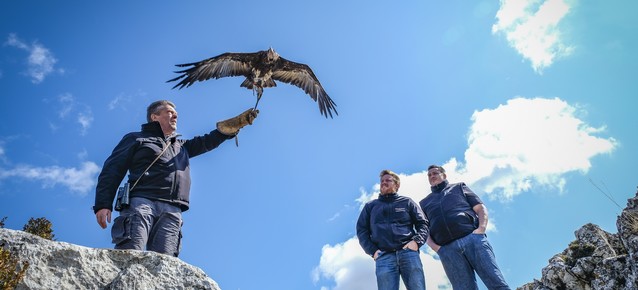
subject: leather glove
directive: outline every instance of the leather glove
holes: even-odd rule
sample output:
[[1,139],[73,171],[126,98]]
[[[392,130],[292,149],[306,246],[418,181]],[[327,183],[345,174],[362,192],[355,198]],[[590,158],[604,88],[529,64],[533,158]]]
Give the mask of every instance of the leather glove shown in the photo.
[[260,111],[252,108],[245,111],[237,116],[223,121],[217,122],[216,126],[218,131],[225,135],[229,136],[233,136],[237,134],[241,128],[252,124],[254,120],[257,116]]

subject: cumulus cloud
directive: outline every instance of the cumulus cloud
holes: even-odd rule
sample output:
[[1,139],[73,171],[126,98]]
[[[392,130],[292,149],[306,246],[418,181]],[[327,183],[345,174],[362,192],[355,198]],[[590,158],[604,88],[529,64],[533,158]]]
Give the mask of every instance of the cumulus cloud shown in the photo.
[[[592,127],[578,117],[587,113],[559,99],[533,98],[514,98],[494,109],[486,109],[474,112],[471,118],[473,122],[468,133],[468,147],[465,152],[465,162],[461,163],[455,157],[451,158],[443,165],[446,169],[448,179],[452,181],[465,181],[479,196],[487,193],[489,197],[504,200],[512,200],[515,196],[536,186],[550,188],[562,191],[566,181],[564,174],[572,172],[586,173],[592,165],[590,160],[597,155],[611,153],[618,145],[614,138],[602,138],[594,135],[604,132],[604,127]],[[374,265],[360,247],[355,236],[347,241],[333,245],[324,245],[319,265],[313,270],[313,281],[317,282],[326,279],[335,283],[334,287],[325,286],[321,289],[372,289],[376,287]],[[401,185],[398,193],[418,201],[430,192],[427,180],[427,167],[420,172],[404,174],[400,173]],[[429,252],[421,254],[426,273],[427,289],[451,289],[437,256],[427,247],[422,247]],[[365,203],[378,197],[379,191],[379,184],[372,185],[372,192],[366,192],[363,188],[357,201],[362,209]],[[491,217],[487,231],[496,231],[495,218]]]
[[28,66],[27,73],[31,78],[33,83],[41,83],[47,76],[55,71],[55,65],[58,61],[48,49],[42,45],[36,42],[28,44],[21,40],[14,34],[10,34],[6,42],[7,45],[23,50],[29,53],[27,60]]
[[74,167],[66,168],[57,166],[41,167],[36,167],[29,165],[20,165],[10,169],[6,169],[0,168],[0,180],[4,180],[8,178],[22,178],[30,180],[42,182],[42,186],[46,188],[55,186],[59,184],[66,187],[73,192],[78,194],[84,196],[95,187],[96,174],[101,170],[95,163],[87,161],[82,163],[79,168]]
[[83,112],[79,112],[78,114],[77,121],[81,126],[81,135],[86,135],[87,132],[91,125],[93,121],[93,115],[90,109],[88,109]]
[[6,162],[6,156],[3,142],[1,140],[0,143],[0,161],[5,162]]
[[[64,120],[68,118],[71,115],[75,116],[75,120],[80,126],[80,135],[86,135],[94,120],[93,114],[91,109],[89,106],[76,101],[73,95],[69,93],[65,93],[58,96],[57,101],[57,114],[59,119]],[[51,130],[55,132],[59,129],[58,125],[50,122],[49,126]]]
[[109,110],[113,110],[117,108],[122,108],[120,109],[126,110],[127,105],[132,102],[133,99],[139,99],[140,97],[144,97],[148,94],[145,92],[140,90],[135,93],[131,94],[121,93],[111,100],[107,106]]
[[497,22],[493,25],[492,30],[493,34],[501,33],[505,35],[508,42],[514,48],[525,58],[531,61],[533,69],[540,74],[544,68],[551,66],[555,59],[570,55],[574,48],[564,42],[562,32],[559,27],[559,23],[569,12],[571,8],[566,0],[501,0],[501,6],[496,15]]
[[538,98],[531,99],[515,98],[495,109],[487,109],[474,112],[472,119],[473,123],[468,134],[468,147],[465,153],[465,163],[458,162],[455,158],[451,158],[445,165],[450,180],[463,180],[472,186],[474,190],[487,193],[490,197],[508,200],[534,186],[541,186],[562,191],[566,181],[563,174],[574,172],[586,173],[591,166],[591,159],[597,155],[610,153],[619,145],[615,139],[594,136],[604,131],[604,127],[596,128],[589,125],[577,117],[582,111],[557,98],[552,99]]
[[[313,271],[313,281],[316,285],[324,279],[334,281],[334,285],[330,286],[322,286],[321,290],[357,290],[376,289],[375,264],[371,257],[365,254],[359,245],[357,238],[354,237],[342,243],[334,245],[324,245],[319,265]],[[430,254],[421,253],[420,256],[425,270],[426,278],[426,288],[431,289],[452,289],[445,275],[441,264]],[[402,282],[400,289],[406,289]]]

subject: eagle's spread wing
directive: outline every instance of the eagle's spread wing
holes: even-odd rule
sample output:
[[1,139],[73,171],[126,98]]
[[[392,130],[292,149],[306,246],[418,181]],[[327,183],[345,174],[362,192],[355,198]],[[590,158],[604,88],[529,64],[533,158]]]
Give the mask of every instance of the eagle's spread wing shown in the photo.
[[189,68],[174,72],[182,74],[181,75],[166,82],[176,81],[182,79],[179,83],[176,84],[173,88],[179,87],[179,89],[190,86],[197,81],[204,81],[213,78],[217,79],[222,77],[237,76],[243,75],[246,76],[251,73],[251,62],[258,57],[258,53],[226,53],[198,62],[175,65],[179,67],[189,67]]
[[327,118],[328,116],[333,117],[333,112],[338,115],[334,101],[328,96],[315,75],[308,65],[303,64],[290,61],[280,57],[281,65],[273,71],[272,78],[276,80],[297,86],[305,91],[314,100],[318,103],[321,114]]

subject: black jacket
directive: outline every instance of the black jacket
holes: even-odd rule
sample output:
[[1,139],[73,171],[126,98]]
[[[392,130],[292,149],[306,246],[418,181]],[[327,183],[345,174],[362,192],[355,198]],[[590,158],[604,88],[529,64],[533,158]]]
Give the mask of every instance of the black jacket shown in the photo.
[[404,245],[413,240],[417,243],[419,247],[424,244],[428,236],[428,222],[418,204],[408,197],[401,196],[395,194],[379,195],[378,199],[366,203],[359,217],[356,227],[359,243],[367,254],[372,255],[379,249],[386,252],[390,252],[400,250]]
[[189,159],[213,149],[232,136],[227,136],[215,130],[203,136],[198,136],[188,140],[178,139],[179,135],[175,134],[166,139],[158,121],[142,124],[142,132],[134,132],[126,134],[114,149],[110,156],[106,160],[97,181],[95,204],[93,208],[95,212],[104,208],[112,210],[112,206],[118,186],[128,171],[129,175],[128,181],[131,187],[144,171],[162,151],[166,146],[170,146],[144,175],[130,193],[130,197],[143,197],[156,200],[161,200],[179,205],[183,211],[187,211],[189,206],[190,176]]
[[447,180],[431,188],[433,192],[419,202],[422,209],[430,223],[430,236],[435,243],[439,245],[444,245],[473,232],[478,226],[478,217],[472,208],[478,204],[482,204],[480,198],[463,183],[449,184]]

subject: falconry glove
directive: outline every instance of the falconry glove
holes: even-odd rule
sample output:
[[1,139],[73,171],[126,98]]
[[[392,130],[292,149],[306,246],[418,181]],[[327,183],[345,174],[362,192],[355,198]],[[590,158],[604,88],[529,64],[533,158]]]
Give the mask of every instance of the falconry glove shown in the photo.
[[225,135],[234,136],[238,133],[240,129],[248,125],[251,125],[257,116],[260,111],[251,108],[245,111],[237,116],[223,121],[217,122],[216,126],[218,131]]

